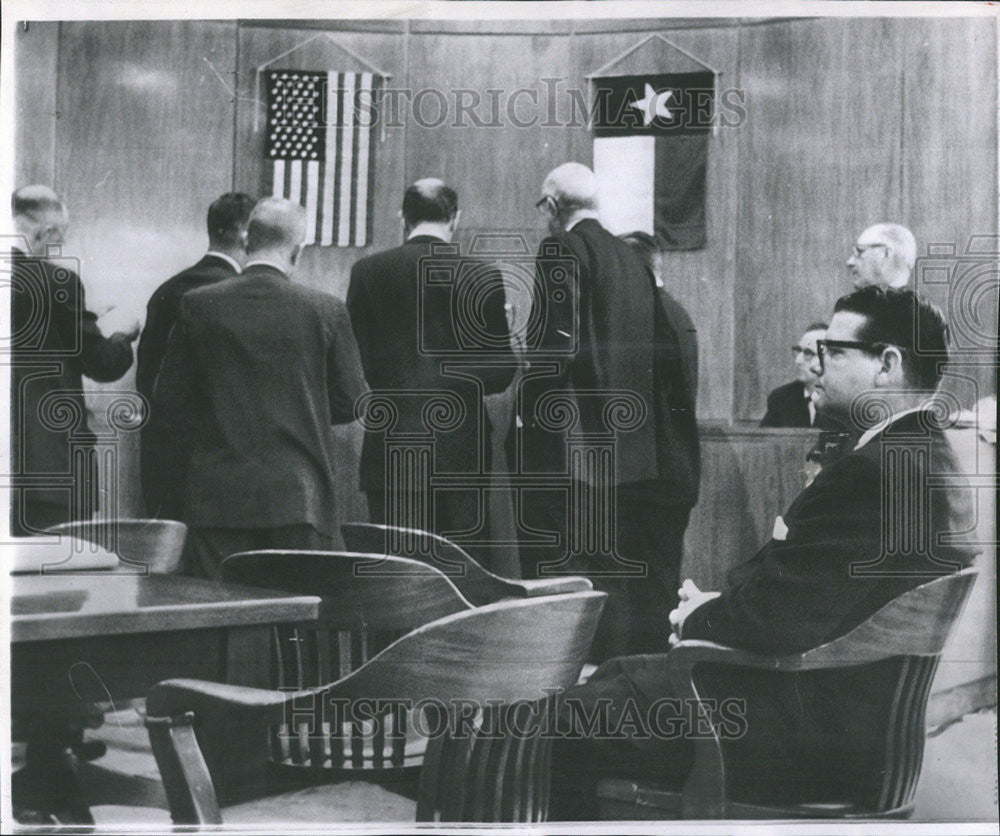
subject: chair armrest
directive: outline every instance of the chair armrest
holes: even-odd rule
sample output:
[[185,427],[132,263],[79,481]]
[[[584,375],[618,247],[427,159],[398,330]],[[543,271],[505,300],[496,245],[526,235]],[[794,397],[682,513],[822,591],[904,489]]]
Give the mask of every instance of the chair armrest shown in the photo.
[[315,696],[312,692],[287,693],[195,680],[176,679],[160,683],[151,690],[147,698],[146,725],[175,824],[208,824],[221,822],[219,806],[261,795],[269,790],[267,767],[269,728],[289,719],[295,698],[306,698],[310,714]]
[[240,715],[262,723],[276,723],[282,720],[285,705],[295,698],[296,694],[198,680],[174,679],[159,683],[147,694],[146,711],[148,717],[167,717],[193,712],[196,717],[224,714],[228,716]]
[[570,576],[558,578],[513,581],[524,589],[526,597],[535,597],[581,591],[589,591],[593,589],[593,584],[589,579],[581,576]]

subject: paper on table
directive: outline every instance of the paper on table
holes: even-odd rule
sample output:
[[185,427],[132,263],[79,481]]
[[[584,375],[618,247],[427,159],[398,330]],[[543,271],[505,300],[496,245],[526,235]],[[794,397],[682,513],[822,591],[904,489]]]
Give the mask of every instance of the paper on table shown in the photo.
[[56,542],[49,542],[41,538],[25,538],[16,541],[7,553],[13,556],[9,571],[13,574],[48,572],[85,571],[112,569],[119,566],[119,557],[92,543],[63,536]]

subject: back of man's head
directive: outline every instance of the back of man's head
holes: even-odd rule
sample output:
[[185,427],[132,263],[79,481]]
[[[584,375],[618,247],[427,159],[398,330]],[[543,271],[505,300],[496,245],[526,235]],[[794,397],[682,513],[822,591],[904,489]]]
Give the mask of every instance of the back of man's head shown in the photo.
[[240,244],[254,206],[254,200],[247,194],[232,191],[221,196],[214,201],[209,208],[207,216],[207,225],[210,247],[214,249],[222,248],[227,249]]
[[574,162],[568,162],[557,167],[548,174],[543,182],[542,195],[554,198],[561,213],[565,214],[579,210],[597,211],[597,181],[594,172],[585,165]]
[[847,311],[865,317],[865,325],[857,332],[858,341],[896,346],[901,349],[902,363],[907,383],[915,389],[930,390],[936,388],[942,376],[942,369],[947,358],[948,327],[945,317],[936,306],[912,290],[866,286],[838,299],[833,312]]
[[423,178],[415,182],[405,190],[402,205],[402,214],[408,228],[412,228],[421,223],[432,223],[447,224],[454,218],[458,209],[458,201],[456,192],[441,180],[437,178]]
[[44,255],[46,245],[57,245],[62,243],[68,219],[68,215],[65,205],[54,190],[45,185],[29,185],[16,190],[11,196],[11,208],[16,230],[26,239],[29,249],[36,254]]
[[299,204],[283,198],[269,197],[259,201],[250,213],[247,231],[247,256],[260,255],[264,253],[277,254],[294,261],[305,237],[306,229],[306,218],[305,211]]

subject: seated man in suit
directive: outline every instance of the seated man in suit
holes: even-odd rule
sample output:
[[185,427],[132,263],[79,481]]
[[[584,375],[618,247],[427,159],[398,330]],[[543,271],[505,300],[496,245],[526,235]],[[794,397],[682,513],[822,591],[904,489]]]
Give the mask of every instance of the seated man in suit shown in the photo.
[[[151,399],[156,378],[163,360],[169,336],[177,317],[182,296],[190,290],[219,282],[240,273],[246,258],[245,246],[247,223],[255,201],[244,193],[227,193],[215,200],[208,209],[207,221],[209,244],[208,251],[198,262],[177,274],[158,287],[149,300],[146,319],[137,350],[136,388],[146,399]],[[178,474],[162,470],[162,465],[170,461],[149,448],[157,436],[153,427],[157,417],[152,415],[142,434],[141,478],[148,514],[178,520],[182,508],[165,503],[165,498],[178,495],[178,487],[172,484]],[[151,467],[153,461],[160,462],[160,467]]]
[[342,544],[334,498],[335,464],[331,425],[354,421],[354,401],[366,390],[345,304],[334,296],[291,282],[289,275],[298,262],[307,225],[303,207],[281,198],[265,198],[254,207],[248,223],[246,266],[242,275],[185,293],[152,398],[158,426],[175,443],[154,448],[180,461],[182,520],[189,525],[187,572],[204,577],[218,577],[220,561],[234,552],[261,549],[336,549]]
[[817,341],[823,338],[827,327],[826,323],[816,322],[809,325],[796,345],[792,347],[793,360],[796,367],[796,380],[772,390],[767,399],[767,411],[760,423],[760,427],[811,427],[817,424],[817,414],[812,397],[814,384],[820,373],[817,346]]
[[[854,425],[859,439],[852,450],[824,468],[775,523],[773,538],[749,561],[733,570],[722,592],[702,592],[689,580],[681,587],[679,605],[671,614],[671,645],[683,639],[701,639],[767,654],[796,653],[843,635],[904,591],[970,564],[975,553],[960,534],[972,530],[972,503],[953,451],[940,426],[934,395],[946,356],[946,323],[938,310],[911,291],[866,287],[838,300],[826,337],[818,343],[821,360],[816,402],[819,412]],[[881,757],[875,742],[891,705],[900,660],[887,660],[845,670],[786,673],[708,668],[699,677],[699,691],[719,700],[741,700],[733,738],[727,741],[727,779],[734,794],[748,800],[831,800],[824,794],[850,794],[863,802],[877,784],[873,774]],[[554,742],[553,817],[594,818],[596,781],[607,774],[638,775],[678,784],[691,768],[693,727],[651,716],[657,700],[671,694],[660,655],[615,658],[599,668],[586,684],[566,692],[559,716],[569,739]],[[596,740],[586,722],[602,710],[609,733]]]

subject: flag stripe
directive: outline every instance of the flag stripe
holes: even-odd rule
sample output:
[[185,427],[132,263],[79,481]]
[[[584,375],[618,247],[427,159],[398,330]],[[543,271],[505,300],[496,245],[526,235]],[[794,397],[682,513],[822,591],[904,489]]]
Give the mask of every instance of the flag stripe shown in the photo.
[[355,246],[363,246],[366,221],[367,177],[368,171],[368,136],[370,129],[367,125],[367,114],[360,118],[366,100],[370,98],[372,74],[367,72],[358,74],[357,79],[358,91],[355,97],[355,148],[354,187],[352,191],[352,220],[351,243]]
[[366,245],[372,240],[373,230],[374,195],[373,187],[375,172],[374,168],[376,135],[375,116],[378,104],[377,99],[379,95],[382,83],[381,77],[375,76],[372,81],[372,92],[371,109],[368,121],[369,125],[367,141],[368,150],[368,170],[366,175],[365,198],[366,221],[365,226],[365,236],[363,244]]
[[343,147],[342,138],[343,110],[344,112],[342,73],[335,73],[336,103],[336,118],[332,128],[335,152],[332,160],[328,160],[328,164],[332,164],[334,171],[334,193],[332,227],[332,243],[339,246],[339,233],[341,198],[342,192],[344,187],[342,175]]
[[288,199],[296,203],[300,202],[301,196],[302,174],[302,161],[297,159],[292,161],[289,167],[291,172]]
[[353,181],[352,177],[354,157],[353,135],[354,123],[353,114],[354,92],[354,73],[343,73],[343,92],[341,98],[342,119],[338,121],[338,131],[341,135],[340,144],[342,155],[341,178],[341,187],[338,193],[340,200],[337,230],[337,242],[339,246],[350,245],[351,197]]
[[317,200],[319,165],[317,161],[309,160],[306,164],[306,197],[305,201],[306,217],[306,237],[304,241],[305,245],[315,244],[316,240]]
[[275,160],[273,164],[272,191],[272,195],[277,196],[284,196],[284,190],[285,166],[285,160]]
[[328,247],[334,243],[333,235],[336,187],[336,146],[338,134],[336,123],[339,96],[337,92],[337,73],[328,73],[327,123],[325,153],[326,160],[324,181],[323,218],[321,244]]
[[608,230],[615,234],[641,230],[653,235],[655,197],[654,193],[656,136],[626,136],[613,138],[601,137],[595,138],[593,148],[594,170],[598,183],[598,201],[601,220]]

